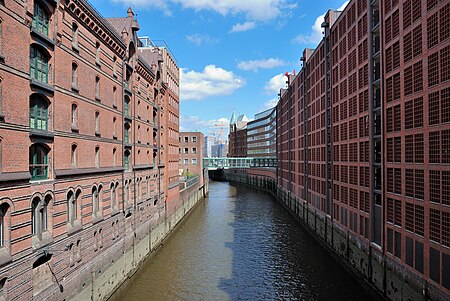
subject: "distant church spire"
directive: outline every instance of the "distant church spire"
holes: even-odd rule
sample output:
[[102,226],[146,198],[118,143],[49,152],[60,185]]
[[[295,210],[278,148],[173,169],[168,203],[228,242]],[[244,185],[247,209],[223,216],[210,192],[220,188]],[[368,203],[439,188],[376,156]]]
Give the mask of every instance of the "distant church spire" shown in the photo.
[[232,125],[237,122],[236,121],[235,111],[233,111],[230,121],[230,125]]

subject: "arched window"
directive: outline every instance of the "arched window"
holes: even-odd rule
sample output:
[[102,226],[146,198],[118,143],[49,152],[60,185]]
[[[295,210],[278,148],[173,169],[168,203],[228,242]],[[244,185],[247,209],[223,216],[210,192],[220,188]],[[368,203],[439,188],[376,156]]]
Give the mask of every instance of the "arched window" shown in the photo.
[[126,96],[124,102],[124,110],[123,108],[125,116],[130,116],[130,100],[128,96]]
[[116,139],[117,137],[117,122],[116,124],[117,118],[115,117],[113,117],[113,139]]
[[77,146],[76,144],[72,144],[71,149],[71,163],[72,167],[76,167],[77,165]]
[[68,217],[68,223],[70,223],[73,227],[74,223],[74,222],[77,218],[77,199],[75,195],[72,191],[69,191],[67,195],[67,201],[68,211],[67,209]]
[[117,89],[114,85],[113,90],[113,107],[117,107]]
[[113,76],[116,77],[117,77],[117,59],[115,55],[113,58]]
[[48,83],[48,76],[49,72],[48,63],[49,58],[47,56],[44,52],[44,51],[39,48],[35,46],[31,46],[30,51],[30,74],[31,78],[45,83]]
[[96,44],[96,64],[99,65],[100,65],[100,44],[98,41]]
[[125,143],[129,143],[129,138],[130,134],[129,133],[130,129],[130,125],[127,123],[125,123],[124,128],[124,141]]
[[110,190],[111,209],[113,210],[117,207],[116,200],[116,187],[114,183],[111,183]]
[[76,50],[78,50],[78,25],[75,23],[73,23],[72,26],[72,47]]
[[136,182],[137,182],[136,185],[137,186],[136,189],[137,189],[136,196],[136,200],[139,202],[141,198],[141,178],[138,178]]
[[2,203],[4,204],[0,205],[0,247],[5,246],[6,224],[6,222],[5,222],[8,209],[9,209],[9,204],[7,203]]
[[125,170],[128,170],[129,169],[130,157],[131,155],[129,151],[127,149],[124,154],[124,166]]
[[41,144],[33,144],[29,150],[29,168],[32,180],[36,180],[47,179],[48,175],[48,152],[49,152],[48,148]]
[[37,1],[35,1],[34,8],[34,13],[32,23],[32,27],[37,31],[47,36],[48,36],[49,32],[49,22],[50,20],[48,12],[47,12],[42,4]]
[[77,109],[78,109],[76,104],[73,103],[72,106],[72,112],[71,116],[72,124],[72,129],[77,129],[77,120],[78,114]]
[[30,99],[30,128],[39,130],[48,131],[48,104],[46,100],[42,97],[36,95],[32,95]]
[[117,153],[116,148],[113,148],[113,166],[116,167],[117,163]]
[[47,222],[47,209],[49,201],[49,197],[44,200],[40,199],[39,197],[35,197],[32,201],[32,234],[36,236],[40,239],[42,238],[42,234],[47,230],[48,223]]
[[98,169],[100,166],[100,156],[99,158],[100,154],[99,153],[100,147],[97,146],[95,149],[95,165]]
[[97,100],[100,100],[100,78],[97,76],[96,75],[95,82],[95,96]]
[[96,135],[99,135],[100,133],[100,114],[97,110],[95,113],[95,131]]
[[94,214],[95,216],[98,211],[99,205],[99,194],[96,186],[95,185],[92,189],[92,212],[93,216]]
[[76,63],[72,63],[72,89],[78,90],[78,74],[77,76],[78,70],[78,65]]

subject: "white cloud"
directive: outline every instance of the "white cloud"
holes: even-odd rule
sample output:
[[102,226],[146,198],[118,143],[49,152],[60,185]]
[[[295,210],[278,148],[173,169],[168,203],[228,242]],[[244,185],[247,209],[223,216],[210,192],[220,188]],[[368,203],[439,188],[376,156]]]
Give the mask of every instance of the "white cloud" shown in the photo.
[[276,106],[278,102],[278,98],[274,98],[272,99],[271,99],[267,101],[260,107],[259,111],[261,111],[261,112],[272,108]]
[[232,32],[241,32],[250,30],[255,28],[256,24],[255,22],[246,22],[244,23],[238,23],[233,25],[231,30],[229,31]]
[[236,75],[232,72],[216,66],[214,65],[208,65],[200,72],[185,69],[181,68],[181,100],[200,100],[209,97],[225,95],[230,95],[237,89],[241,88],[245,83],[244,79]]
[[198,46],[208,44],[206,45],[210,45],[218,43],[219,40],[208,35],[204,35],[196,33],[191,35],[186,35],[186,37],[187,41],[192,43]]
[[259,69],[269,69],[285,65],[285,64],[281,59],[277,58],[269,58],[267,59],[259,60],[255,60],[243,61],[238,63],[238,68],[242,70],[251,71],[256,71]]
[[211,135],[211,132],[216,132],[221,130],[216,125],[220,124],[224,124],[224,131],[223,135],[226,136],[228,132],[229,119],[224,117],[216,119],[212,119],[206,120],[196,116],[190,115],[180,115],[180,131],[199,131],[203,132],[205,136]]
[[[294,43],[302,44],[315,45],[319,43],[322,39],[323,35],[322,34],[323,29],[321,25],[324,21],[325,14],[321,14],[323,15],[318,16],[315,21],[313,26],[312,27],[312,31],[308,34],[300,34],[296,36],[293,40]],[[350,0],[346,0],[337,10],[340,11],[344,10]]]
[[281,88],[286,88],[286,84],[287,76],[286,78],[285,74],[278,74],[270,79],[266,84],[265,86],[265,90],[266,94],[270,94],[269,95],[274,93],[278,94]]
[[207,10],[216,12],[224,16],[230,14],[234,15],[239,14],[244,14],[248,19],[255,20],[268,20],[273,19],[291,10],[296,7],[296,3],[289,3],[290,0],[111,0],[114,2],[123,3],[134,7],[147,8],[159,8],[168,11],[170,5],[178,4],[185,8],[197,10]]

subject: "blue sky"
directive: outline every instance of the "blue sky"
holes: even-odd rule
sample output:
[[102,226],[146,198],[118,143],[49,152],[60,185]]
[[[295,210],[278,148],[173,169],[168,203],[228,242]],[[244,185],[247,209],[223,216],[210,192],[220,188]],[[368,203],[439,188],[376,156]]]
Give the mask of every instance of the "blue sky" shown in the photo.
[[137,16],[140,27],[139,36],[148,36],[153,40],[164,40],[169,46],[181,69],[180,131],[200,130],[208,135],[210,131],[218,130],[213,125],[222,122],[228,122],[233,110],[252,118],[254,114],[275,105],[279,89],[285,85],[284,72],[301,69],[299,59],[304,48],[316,46],[321,37],[321,16],[329,9],[341,9],[346,5],[346,0],[303,0],[297,1],[280,0],[89,0],[104,17],[126,17],[127,6],[131,6]]

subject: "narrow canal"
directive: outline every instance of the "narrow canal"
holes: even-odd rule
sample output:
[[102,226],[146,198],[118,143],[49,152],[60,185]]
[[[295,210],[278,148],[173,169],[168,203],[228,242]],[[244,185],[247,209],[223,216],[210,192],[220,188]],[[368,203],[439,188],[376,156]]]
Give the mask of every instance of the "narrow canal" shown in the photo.
[[129,284],[118,292],[112,299],[129,301],[148,300],[326,300],[373,300],[359,284],[341,267],[332,258],[287,212],[284,208],[269,195],[243,186],[220,182],[210,182],[208,198],[197,207],[174,235],[170,238],[153,258],[147,262]]

